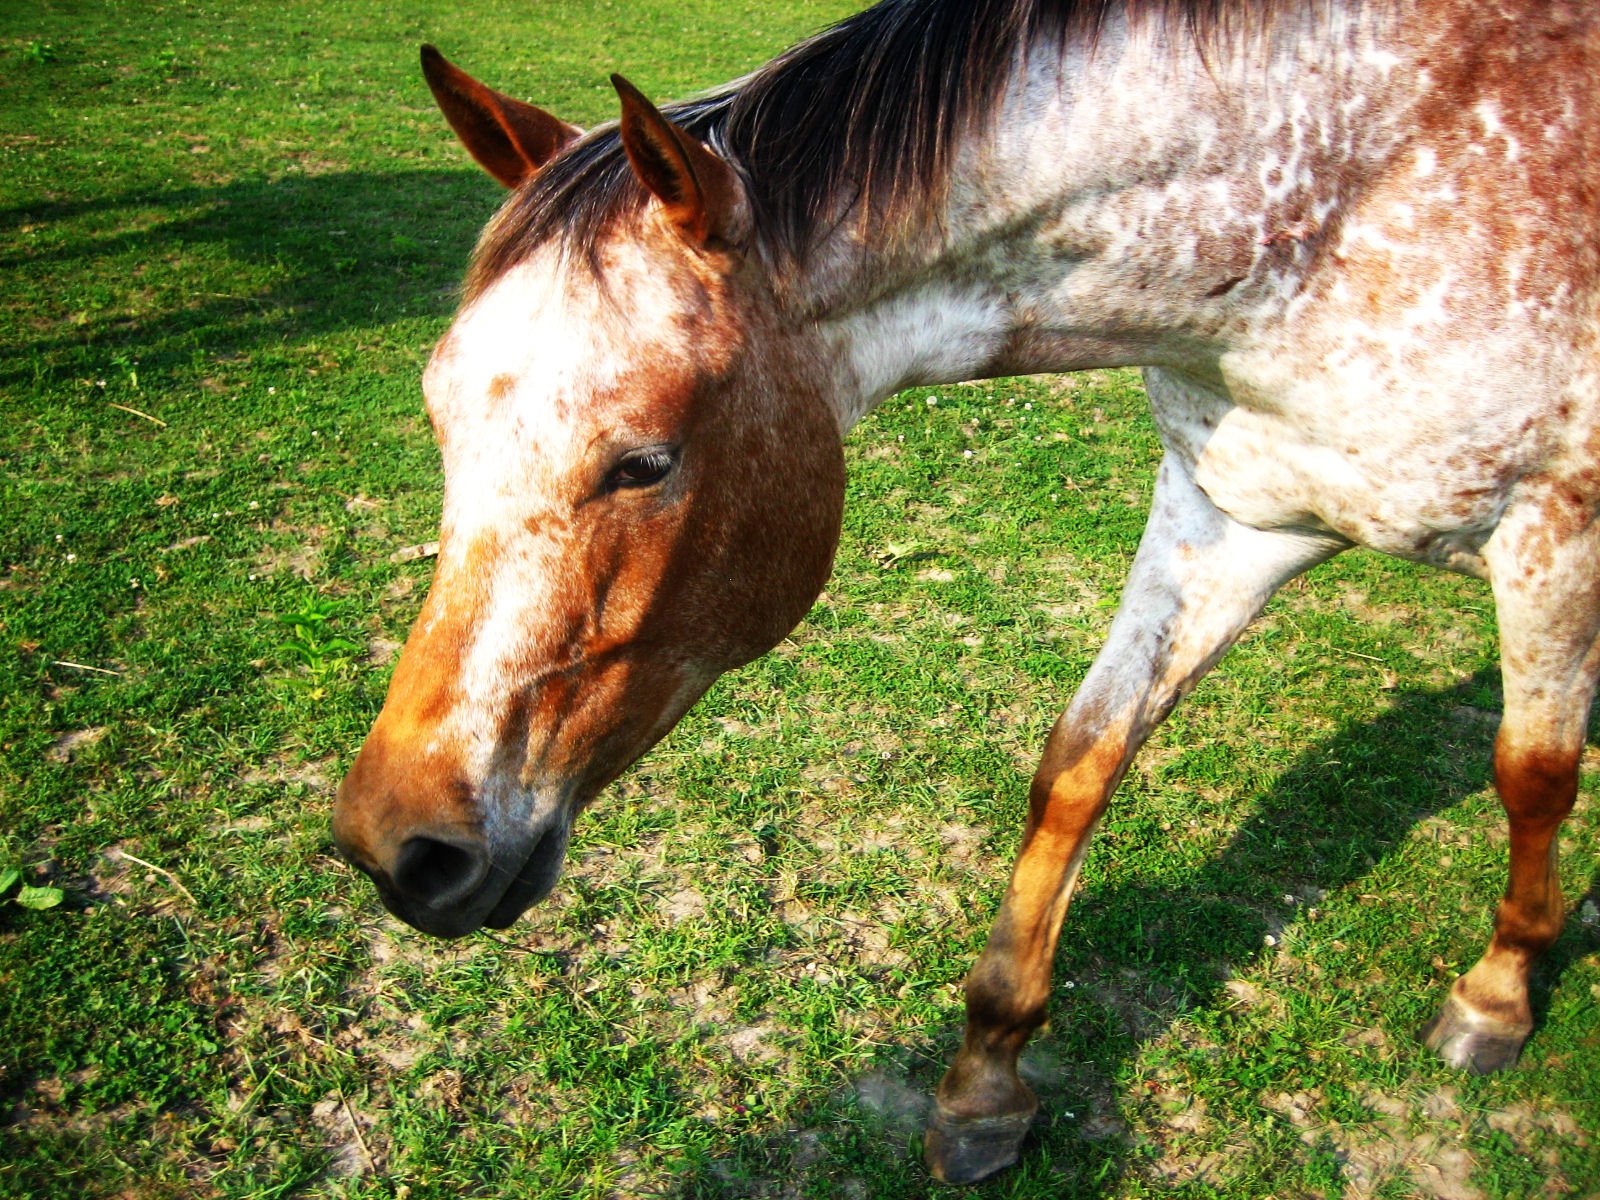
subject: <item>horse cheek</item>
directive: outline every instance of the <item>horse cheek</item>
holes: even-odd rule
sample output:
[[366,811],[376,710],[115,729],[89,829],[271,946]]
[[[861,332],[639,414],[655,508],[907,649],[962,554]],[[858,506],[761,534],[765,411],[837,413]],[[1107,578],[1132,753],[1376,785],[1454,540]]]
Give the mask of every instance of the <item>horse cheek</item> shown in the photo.
[[804,618],[829,579],[841,529],[845,488],[843,448],[835,419],[822,403],[806,398],[790,406],[781,427],[772,432],[767,453],[753,460],[757,466],[745,486],[746,515],[739,554],[746,565],[741,574],[747,594],[742,608],[749,616],[744,661],[758,656],[778,643]]

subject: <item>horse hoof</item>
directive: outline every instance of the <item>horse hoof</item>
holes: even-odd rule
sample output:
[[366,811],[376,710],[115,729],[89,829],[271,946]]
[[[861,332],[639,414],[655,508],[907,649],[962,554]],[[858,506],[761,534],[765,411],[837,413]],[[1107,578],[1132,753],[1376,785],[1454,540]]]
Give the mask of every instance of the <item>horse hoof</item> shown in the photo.
[[1422,1041],[1448,1064],[1477,1076],[1510,1069],[1516,1064],[1527,1033],[1473,1013],[1452,997],[1447,999],[1438,1016],[1421,1031]]
[[959,1185],[975,1183],[1002,1170],[1016,1162],[1021,1144],[1037,1110],[1037,1104],[1025,1112],[989,1117],[960,1117],[949,1114],[936,1104],[924,1138],[924,1155],[928,1168],[935,1178],[945,1183]]

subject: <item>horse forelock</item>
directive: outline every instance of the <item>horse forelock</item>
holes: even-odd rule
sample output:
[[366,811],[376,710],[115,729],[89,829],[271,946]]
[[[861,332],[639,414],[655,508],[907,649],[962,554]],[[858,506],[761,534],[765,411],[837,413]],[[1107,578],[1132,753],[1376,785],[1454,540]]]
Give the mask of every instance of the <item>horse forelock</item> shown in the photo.
[[[799,43],[750,75],[695,100],[663,107],[664,114],[735,163],[748,189],[761,246],[776,271],[802,267],[821,234],[847,215],[885,239],[939,210],[959,142],[991,118],[1032,47],[1081,39],[1091,46],[1112,17],[1153,21],[1205,43],[1239,28],[1266,28],[1283,13],[1336,6],[1337,0],[886,0]],[[507,200],[479,241],[464,290],[469,301],[536,248],[552,241],[599,273],[598,246],[618,222],[643,210],[649,197],[629,166],[615,125],[603,125],[572,145]]]

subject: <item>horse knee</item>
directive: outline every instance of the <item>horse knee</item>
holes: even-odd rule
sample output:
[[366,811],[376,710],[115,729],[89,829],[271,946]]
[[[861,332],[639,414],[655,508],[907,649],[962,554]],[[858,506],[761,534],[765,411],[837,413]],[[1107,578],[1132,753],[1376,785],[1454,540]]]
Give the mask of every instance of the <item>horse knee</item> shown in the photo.
[[1504,730],[1497,742],[1494,759],[1494,781],[1505,810],[1513,822],[1559,824],[1573,807],[1577,795],[1578,765],[1581,748],[1563,749],[1517,747]]

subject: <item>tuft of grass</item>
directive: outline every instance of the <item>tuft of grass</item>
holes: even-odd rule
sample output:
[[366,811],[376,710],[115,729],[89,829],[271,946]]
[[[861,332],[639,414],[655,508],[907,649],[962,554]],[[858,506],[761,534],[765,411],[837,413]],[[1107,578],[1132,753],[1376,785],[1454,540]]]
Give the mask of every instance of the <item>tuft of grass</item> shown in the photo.
[[[1143,522],[1159,449],[1132,372],[916,390],[887,402],[850,440],[850,506],[834,579],[806,623],[772,654],[727,678],[584,818],[558,895],[511,931],[441,945],[396,925],[331,849],[332,792],[382,700],[392,659],[425,595],[430,565],[392,555],[435,536],[441,481],[416,382],[498,190],[460,152],[416,73],[415,44],[432,40],[489,82],[586,125],[614,116],[613,68],[659,97],[681,96],[746,70],[851,3],[461,6],[157,1],[139,6],[12,6],[0,12],[0,230],[0,649],[0,864],[19,873],[0,903],[0,1197],[926,1196],[918,1146],[927,1097],[960,1037],[961,981],[1000,899],[1039,745],[1102,641]],[[1473,1080],[1441,1068],[1410,1036],[1482,946],[1504,871],[1504,831],[1486,770],[1499,702],[1491,605],[1482,586],[1353,553],[1284,591],[1245,640],[1151,740],[1092,848],[1059,954],[1050,1028],[1024,1056],[1046,1112],[1017,1170],[973,1193],[1002,1197],[1580,1195],[1600,1190],[1600,849],[1589,777],[1561,845],[1573,918],[1538,977],[1539,1029],[1516,1073]],[[16,904],[23,883],[62,894],[50,912]]]

